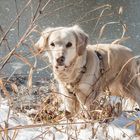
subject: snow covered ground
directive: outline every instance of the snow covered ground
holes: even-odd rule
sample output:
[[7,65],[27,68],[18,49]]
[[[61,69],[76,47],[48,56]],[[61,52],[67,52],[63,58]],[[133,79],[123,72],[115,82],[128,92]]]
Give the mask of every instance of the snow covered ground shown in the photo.
[[[140,118],[140,113],[136,113],[130,117],[126,116],[127,115],[131,116],[130,115],[130,113],[128,115],[126,112],[122,113],[122,115],[110,123],[106,124],[107,123],[102,124],[98,123],[94,123],[94,125],[92,125],[88,123],[86,125],[80,122],[83,122],[83,120],[77,120],[76,124],[71,124],[69,122],[67,126],[67,122],[66,121],[62,121],[58,124],[62,123],[64,125],[42,126],[42,127],[37,124],[33,124],[29,117],[28,117],[23,114],[15,114],[11,109],[10,111],[7,102],[7,100],[3,99],[1,99],[0,114],[0,124],[1,130],[5,128],[6,126],[9,128],[20,126],[20,129],[23,125],[23,129],[7,130],[0,132],[0,139],[4,140],[8,139],[5,137],[8,135],[10,140],[108,140],[136,140],[140,139],[135,135],[135,123],[132,123],[132,121],[138,119],[138,115]],[[25,128],[26,126],[28,127],[29,126],[31,128]]]

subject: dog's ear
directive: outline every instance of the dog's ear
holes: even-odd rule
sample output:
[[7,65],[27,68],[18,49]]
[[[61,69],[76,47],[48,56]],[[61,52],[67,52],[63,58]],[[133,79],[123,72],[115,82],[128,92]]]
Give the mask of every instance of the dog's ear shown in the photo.
[[86,48],[88,41],[88,35],[77,25],[75,25],[72,27],[76,36],[76,38],[77,44],[76,42],[77,46],[77,52],[79,56],[83,54]]
[[48,43],[48,38],[51,33],[55,28],[48,28],[44,30],[41,34],[41,36],[39,40],[35,43],[35,47],[34,47],[36,51],[40,53],[44,51],[43,50],[47,49]]
[[34,47],[36,51],[40,53],[43,52],[43,51],[48,49],[48,39],[51,33],[54,31],[62,29],[62,27],[58,27],[54,28],[46,28],[41,34],[41,36],[39,40],[35,43],[35,47]]

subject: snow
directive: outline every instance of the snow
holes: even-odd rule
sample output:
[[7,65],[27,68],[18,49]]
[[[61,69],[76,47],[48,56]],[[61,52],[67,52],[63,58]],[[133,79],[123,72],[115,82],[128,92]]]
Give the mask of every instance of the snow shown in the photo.
[[[127,127],[125,126],[128,124],[139,117],[140,117],[140,113],[136,113],[136,115],[132,115],[132,118],[130,114],[129,113],[129,117],[127,117],[127,113],[123,112],[121,116],[117,118],[113,121],[107,124],[108,123],[95,123],[91,125],[92,124],[87,123],[86,125],[82,123],[81,124],[79,123],[84,121],[82,120],[77,120],[77,124],[61,125],[47,126],[41,127],[36,127],[20,129],[17,132],[17,136],[15,140],[42,140],[42,137],[44,138],[43,140],[66,140],[70,139],[79,140],[107,140],[105,139],[112,140],[130,140],[130,139],[134,140],[138,140],[138,137],[135,136],[135,129],[134,124]],[[1,127],[5,127],[6,121],[8,124],[8,128],[9,128],[21,125],[24,126],[28,125],[32,125],[33,123],[30,119],[30,118],[25,115],[20,113],[16,114],[11,110],[9,108],[7,100],[3,99],[1,99],[0,114],[0,123]],[[15,130],[8,130],[8,134],[11,139],[14,136]],[[93,136],[93,130],[96,130],[96,136]],[[63,124],[66,124],[66,120],[64,120],[60,122]],[[2,135],[5,140],[4,132],[2,132]],[[8,112],[10,111],[10,113],[9,118],[8,116]]]

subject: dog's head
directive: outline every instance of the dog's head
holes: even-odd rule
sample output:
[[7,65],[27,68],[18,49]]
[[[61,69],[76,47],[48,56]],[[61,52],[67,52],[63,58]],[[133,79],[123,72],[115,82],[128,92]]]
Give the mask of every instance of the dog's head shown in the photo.
[[43,52],[43,54],[48,56],[50,62],[56,70],[63,70],[70,66],[70,64],[74,61],[76,57],[83,55],[83,54],[85,51],[87,44],[88,40],[88,36],[87,35],[79,26],[76,25],[71,27],[66,27],[48,28],[42,32],[42,35],[38,41],[35,45],[35,47],[39,52]]

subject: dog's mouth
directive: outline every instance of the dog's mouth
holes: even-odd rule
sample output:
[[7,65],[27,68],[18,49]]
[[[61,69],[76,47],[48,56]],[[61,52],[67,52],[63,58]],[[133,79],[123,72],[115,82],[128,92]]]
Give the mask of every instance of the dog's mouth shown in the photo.
[[67,66],[65,65],[56,65],[55,68],[56,71],[65,71],[67,68]]
[[62,63],[64,64],[58,64],[58,63],[55,65],[54,66],[55,71],[61,72],[59,71],[63,72],[64,71],[69,71],[74,65],[75,64],[74,61],[68,64]]
[[61,70],[59,71],[64,70],[68,67],[64,65],[58,65],[56,66],[55,67],[56,70]]

